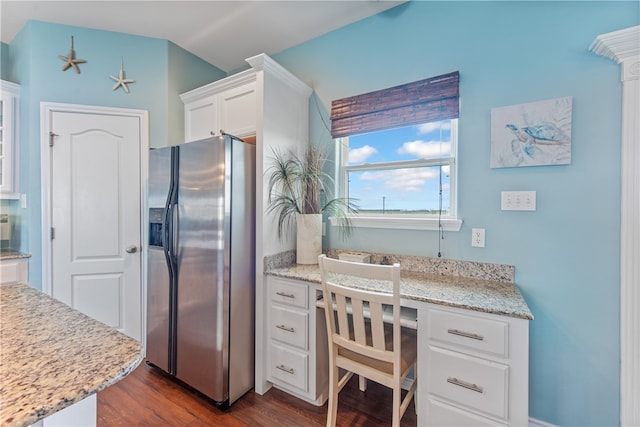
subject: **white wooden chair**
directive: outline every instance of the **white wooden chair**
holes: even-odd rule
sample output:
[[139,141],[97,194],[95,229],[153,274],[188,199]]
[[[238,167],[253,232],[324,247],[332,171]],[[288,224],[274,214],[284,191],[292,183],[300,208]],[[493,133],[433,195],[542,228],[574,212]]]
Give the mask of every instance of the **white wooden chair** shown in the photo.
[[[338,394],[354,373],[393,389],[393,405],[392,426],[399,426],[402,417],[415,393],[417,382],[416,358],[417,354],[417,343],[415,331],[406,330],[400,326],[400,265],[382,265],[355,263],[328,258],[324,255],[320,255],[319,260],[322,282],[329,351],[329,388],[327,426],[332,427],[336,424]],[[401,399],[401,385],[412,367],[416,375],[412,385],[405,398]],[[358,283],[365,281],[387,289],[387,293],[357,289]],[[383,321],[383,310],[391,307],[393,311],[393,323],[385,325]],[[347,372],[340,378],[339,374],[340,367]]]

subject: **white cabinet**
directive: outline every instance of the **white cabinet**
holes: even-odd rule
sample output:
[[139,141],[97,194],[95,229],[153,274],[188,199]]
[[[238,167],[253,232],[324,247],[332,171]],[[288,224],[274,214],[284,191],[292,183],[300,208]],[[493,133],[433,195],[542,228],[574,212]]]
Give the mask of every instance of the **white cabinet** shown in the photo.
[[4,81],[0,81],[0,198],[11,199],[18,198],[18,151],[17,135],[18,129],[18,117],[20,93],[20,86],[16,84]]
[[256,86],[256,74],[254,70],[248,70],[179,95],[184,103],[185,123],[185,141],[197,140],[221,134],[221,130],[234,136],[243,137],[256,134],[257,109]]
[[430,304],[426,304],[418,313],[419,347],[422,351],[418,359],[418,396],[420,400],[418,418],[425,425],[439,426],[450,425],[528,425],[528,320]]
[[268,349],[266,353],[266,379],[276,386],[302,399],[319,406],[326,402],[328,389],[328,358],[326,329],[323,310],[316,308],[316,295],[315,284],[270,276],[266,278],[268,305],[266,316],[266,341]]
[[12,258],[8,259],[0,260],[0,285],[16,283],[28,283],[28,258]]

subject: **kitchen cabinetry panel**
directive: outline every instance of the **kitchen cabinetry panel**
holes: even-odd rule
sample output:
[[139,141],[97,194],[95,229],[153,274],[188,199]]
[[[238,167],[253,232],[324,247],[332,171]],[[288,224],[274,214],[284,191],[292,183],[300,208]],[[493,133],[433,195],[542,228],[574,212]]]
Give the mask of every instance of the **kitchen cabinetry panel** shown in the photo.
[[0,261],[0,285],[16,283],[28,283],[28,260],[24,258],[19,259],[8,259]]
[[267,379],[276,386],[304,400],[320,406],[327,400],[328,384],[328,358],[326,328],[323,312],[315,306],[316,295],[315,284],[270,276],[266,278],[267,294],[271,296],[267,312],[267,323],[269,327],[265,329],[267,335],[266,339],[268,351],[266,356],[267,364]]
[[463,402],[467,406],[501,418],[506,418],[508,387],[508,366],[436,347],[429,348],[430,356],[427,361],[428,369],[427,374],[429,379],[428,388],[429,393],[459,403]]
[[427,424],[430,425],[443,427],[447,426],[464,427],[508,427],[503,423],[497,423],[493,420],[476,415],[462,409],[447,404],[434,399],[429,399],[426,403]]
[[421,401],[426,401],[427,405],[418,405],[418,420],[428,420],[423,424],[427,426],[456,425],[528,425],[528,351],[529,339],[528,320],[427,303],[418,310],[418,345],[423,351],[418,354],[418,366],[419,378],[417,395]]
[[306,353],[298,352],[292,349],[273,344],[271,346],[271,357],[270,372],[272,379],[297,388],[306,393],[308,390],[308,378],[309,374],[308,363],[309,355]]
[[216,96],[209,96],[184,105],[185,116],[185,141],[193,141],[203,139],[214,135],[218,128],[216,117]]
[[219,114],[219,129],[234,136],[242,137],[255,134],[256,130],[257,109],[256,86],[253,82],[238,87],[229,89],[223,92],[218,95]]
[[20,86],[10,82],[0,81],[0,198],[9,199],[15,199],[19,198],[18,189],[18,137],[17,139],[19,119],[18,121],[20,94]]
[[271,337],[282,342],[299,348],[303,350],[308,350],[308,323],[309,313],[288,309],[283,307],[273,306],[271,313]]
[[184,104],[185,124],[185,141],[192,141],[218,135],[223,131],[234,136],[243,137],[256,134],[257,112],[256,79],[255,70],[247,70],[180,95]]
[[452,313],[446,310],[432,309],[429,313],[428,323],[429,327],[428,335],[435,341],[467,348],[507,358],[508,340],[508,322],[493,320],[457,313]]

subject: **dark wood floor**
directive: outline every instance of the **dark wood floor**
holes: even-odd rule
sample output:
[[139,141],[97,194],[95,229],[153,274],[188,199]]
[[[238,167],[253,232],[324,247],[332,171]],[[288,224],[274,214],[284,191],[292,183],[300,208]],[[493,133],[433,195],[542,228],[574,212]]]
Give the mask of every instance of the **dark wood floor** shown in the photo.
[[[154,368],[149,367],[143,362],[134,372],[118,383],[98,393],[98,427],[167,426],[315,426],[325,426],[327,403],[321,407],[314,406],[274,388],[262,396],[251,391],[225,411],[220,410],[200,395],[181,386]],[[340,394],[338,412],[338,426],[379,426],[391,424],[391,403],[392,397],[390,389],[372,382],[368,383],[367,392],[360,393],[355,375]],[[415,408],[412,401],[402,420],[402,427],[417,426]]]

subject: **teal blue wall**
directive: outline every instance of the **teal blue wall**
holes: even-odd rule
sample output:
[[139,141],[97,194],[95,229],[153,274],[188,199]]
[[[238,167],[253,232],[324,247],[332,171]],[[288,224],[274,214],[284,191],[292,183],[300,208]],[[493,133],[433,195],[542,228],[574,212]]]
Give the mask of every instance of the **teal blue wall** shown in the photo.
[[[459,214],[464,221],[461,232],[447,232],[442,243],[443,257],[515,265],[516,281],[535,317],[530,324],[530,417],[559,425],[610,426],[619,424],[619,372],[620,152],[621,91],[620,66],[587,50],[597,35],[640,24],[639,2],[429,2],[405,4],[274,55],[276,60],[314,88],[326,111],[331,100],[459,70],[461,102],[459,129]],[[490,108],[566,96],[573,96],[572,163],[566,166],[490,169]],[[438,240],[435,232],[394,230],[358,229],[348,242],[343,242],[333,230],[329,234],[329,247],[430,256],[436,256]],[[506,190],[537,190],[537,210],[533,212],[500,211],[500,192]],[[486,228],[486,248],[471,248],[470,229]],[[310,139],[318,141],[322,132],[313,103],[310,108],[312,124]]]
[[5,80],[9,80],[9,67],[8,54],[9,48],[7,44],[0,42],[0,79]]
[[[40,116],[40,102],[49,102],[92,105],[147,110],[149,114],[150,143],[152,147],[180,143],[183,132],[183,114],[178,94],[226,76],[224,72],[166,40],[53,24],[31,20],[9,45],[8,54],[12,80],[21,84],[21,163],[21,192],[27,194],[28,207],[17,211],[23,226],[20,250],[33,254],[30,263],[30,283],[41,288],[41,237]],[[67,56],[71,41],[73,35],[76,57],[88,61],[79,65],[81,73],[77,74],[72,69],[62,72],[63,63],[57,55]],[[129,85],[130,93],[126,93],[121,89],[111,90],[115,82],[108,75],[118,76],[121,58],[123,58],[126,77],[136,81]]]

